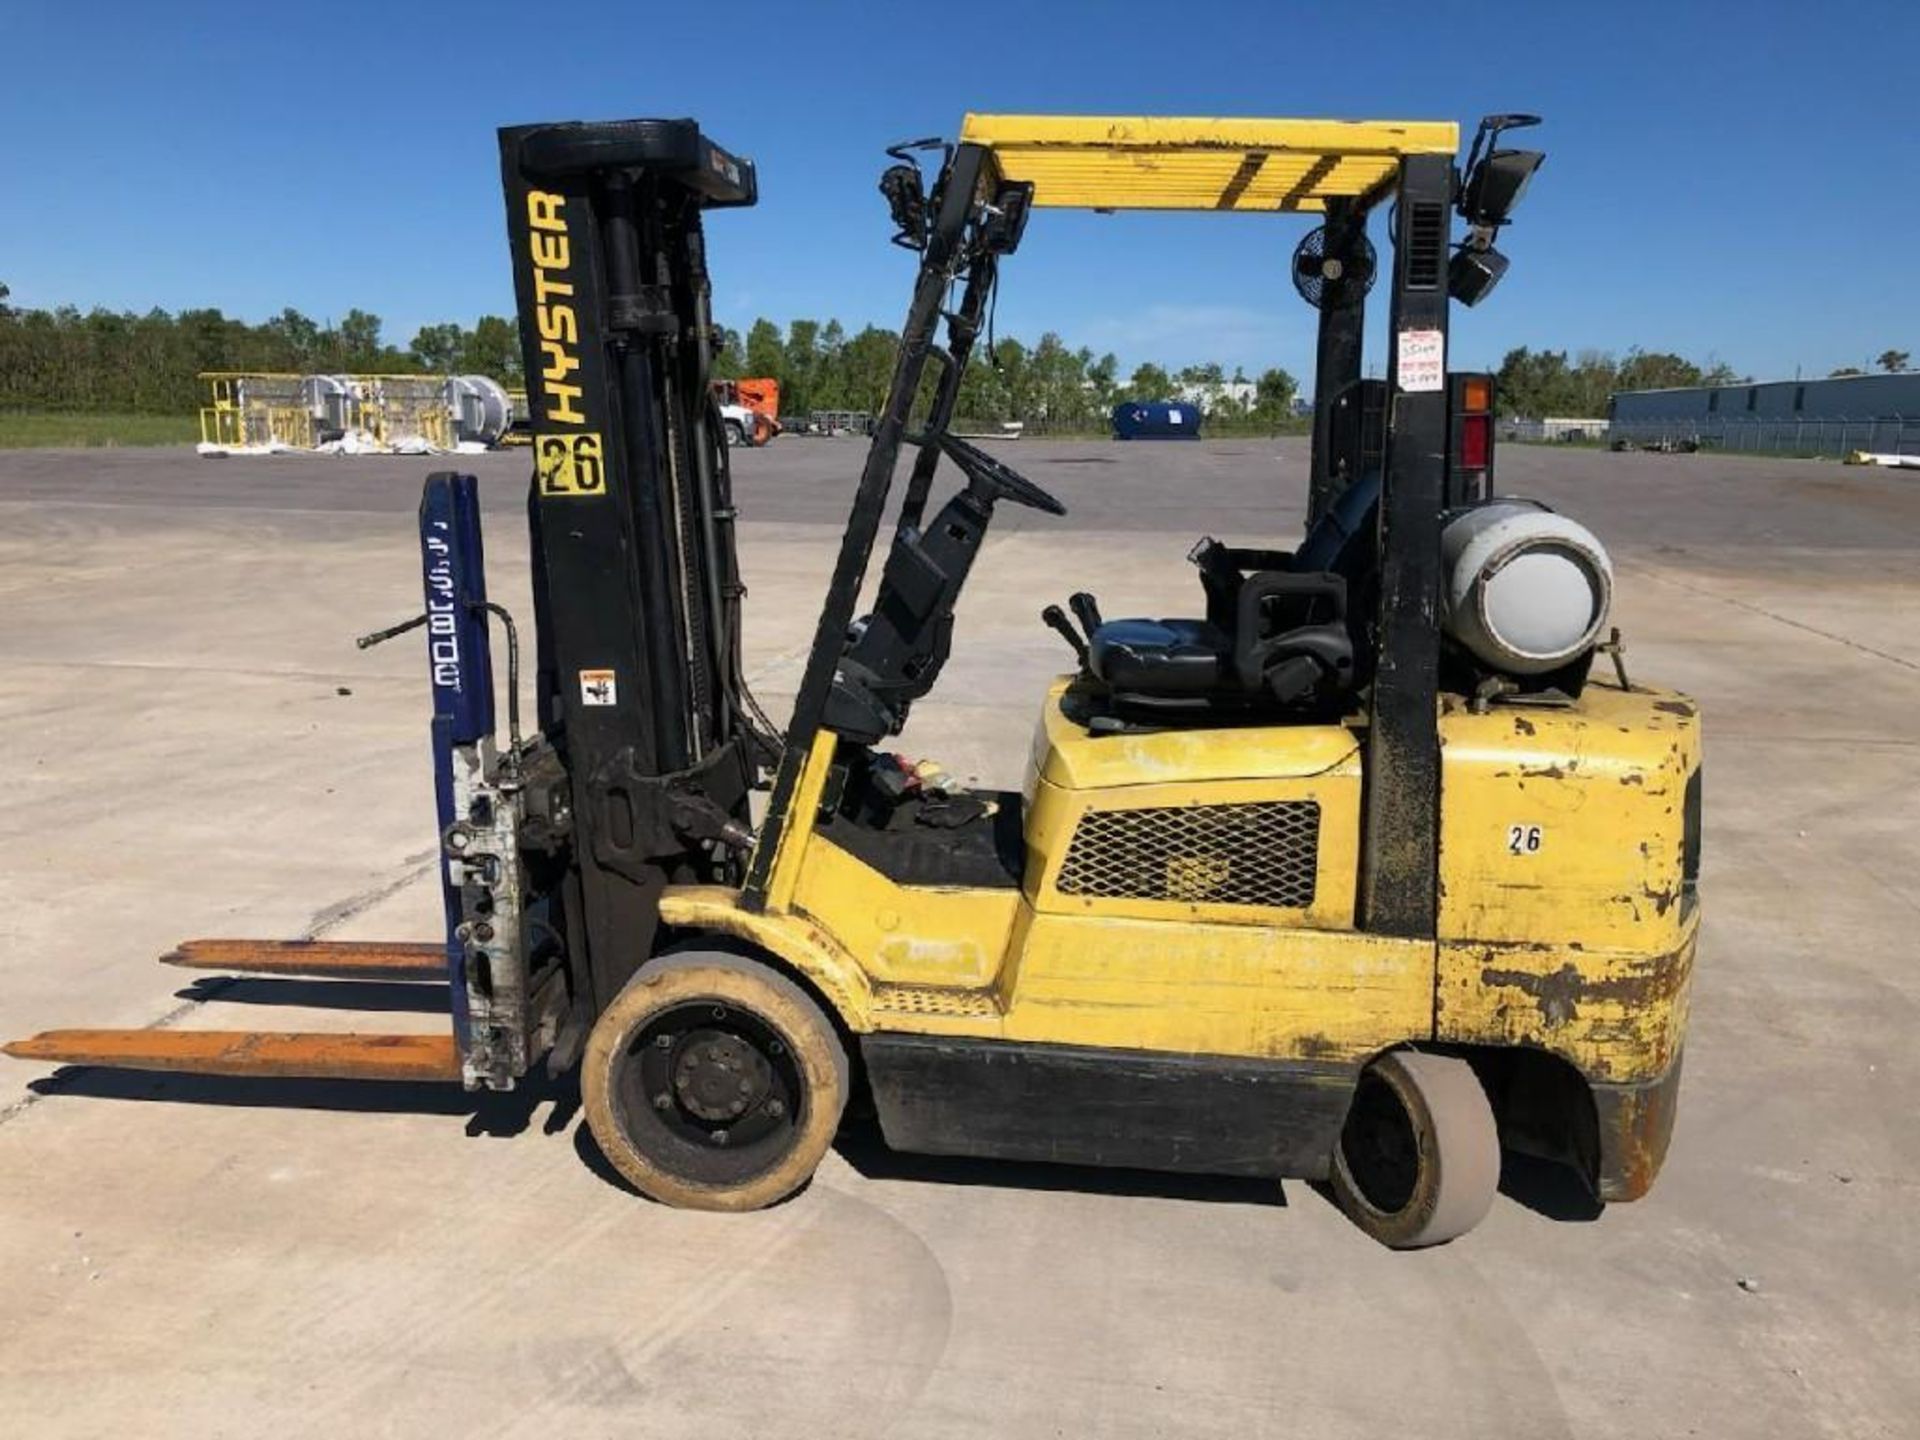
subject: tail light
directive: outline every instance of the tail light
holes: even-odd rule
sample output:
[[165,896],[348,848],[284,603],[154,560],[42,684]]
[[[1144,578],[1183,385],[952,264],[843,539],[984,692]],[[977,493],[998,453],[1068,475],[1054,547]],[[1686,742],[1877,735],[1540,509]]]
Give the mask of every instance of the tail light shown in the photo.
[[1483,374],[1456,374],[1449,377],[1450,407],[1450,455],[1448,497],[1449,505],[1469,504],[1489,498],[1492,493],[1494,436],[1493,431],[1493,377]]
[[1461,434],[1458,455],[1458,464],[1470,470],[1485,470],[1490,463],[1491,440],[1491,418],[1485,415],[1463,416],[1460,425]]

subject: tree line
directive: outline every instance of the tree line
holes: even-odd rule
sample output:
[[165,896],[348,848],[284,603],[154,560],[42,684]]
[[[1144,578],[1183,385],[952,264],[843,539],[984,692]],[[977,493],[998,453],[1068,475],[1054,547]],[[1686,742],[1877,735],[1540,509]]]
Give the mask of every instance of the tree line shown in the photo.
[[[1114,405],[1123,400],[1195,399],[1215,419],[1278,426],[1290,418],[1298,386],[1293,376],[1276,366],[1253,378],[1211,362],[1172,369],[1148,362],[1123,377],[1116,355],[1072,346],[1051,330],[1030,345],[1012,336],[981,342],[964,376],[956,405],[957,418],[978,422],[1018,421],[1037,428],[1064,430],[1102,427]],[[877,412],[884,406],[899,337],[896,332],[869,325],[850,336],[838,320],[795,319],[786,328],[761,317],[743,333],[725,332],[716,355],[716,373],[723,377],[775,378],[781,385],[781,411],[794,416],[832,410]]]
[[[317,320],[291,308],[256,324],[212,308],[146,312],[12,307],[0,284],[0,410],[190,414],[207,401],[202,372],[486,374],[514,387],[522,380],[517,324],[503,316],[481,316],[471,327],[452,322],[422,326],[405,347],[386,341],[381,316],[353,307],[337,320]],[[1049,428],[1097,427],[1118,400],[1195,396],[1218,417],[1280,422],[1290,411],[1298,385],[1283,369],[1267,370],[1247,398],[1222,389],[1247,377],[1212,363],[1170,370],[1149,362],[1122,379],[1115,356],[1072,347],[1051,331],[1031,345],[1010,337],[982,346],[965,378],[958,408],[962,418],[988,422],[1019,421]],[[797,319],[784,328],[760,318],[744,332],[722,331],[715,366],[717,376],[775,378],[782,386],[782,409],[792,415],[824,410],[877,411],[883,407],[894,364],[897,333],[870,325],[850,335],[838,320]]]
[[[1631,349],[1622,357],[1595,350],[1580,351],[1570,359],[1568,351],[1510,349],[1496,374],[1496,404],[1502,413],[1536,419],[1545,417],[1596,418],[1606,415],[1610,397],[1618,391],[1751,384],[1753,379],[1716,360],[1702,366],[1675,354]],[[1899,373],[1909,369],[1909,352],[1889,348],[1874,363],[1886,373]],[[1829,378],[1861,375],[1869,372],[1853,366],[1831,370]]]
[[203,371],[338,373],[488,374],[511,385],[520,382],[518,327],[500,316],[483,316],[471,327],[449,324],[424,326],[405,348],[384,341],[380,316],[351,308],[337,321],[316,321],[291,308],[261,323],[249,323],[212,308],[139,313],[70,307],[32,309],[9,306],[7,288],[0,284],[0,409],[185,414],[206,403],[206,385],[196,377]]
[[[479,373],[516,387],[522,380],[518,326],[502,316],[483,315],[471,326],[447,322],[422,326],[404,348],[384,339],[382,317],[356,307],[334,320],[315,320],[290,307],[264,322],[250,323],[213,308],[147,312],[14,308],[0,283],[0,409],[187,414],[206,402],[202,371]],[[982,343],[963,380],[957,411],[961,419],[991,423],[1018,421],[1042,429],[1100,428],[1118,401],[1190,398],[1218,421],[1277,429],[1291,418],[1299,384],[1278,366],[1252,377],[1214,362],[1175,368],[1144,362],[1123,377],[1116,356],[1070,345],[1057,333],[1047,331],[1032,345],[1009,336]],[[783,412],[802,415],[821,410],[877,411],[884,406],[898,334],[872,325],[850,335],[838,320],[797,319],[784,327],[762,317],[744,331],[722,331],[715,374],[774,378],[781,383]],[[1504,414],[1602,416],[1613,392],[1624,390],[1749,382],[1722,361],[1700,365],[1672,353],[1630,349],[1626,354],[1521,348],[1509,350],[1497,372],[1498,404]],[[1908,369],[1909,352],[1889,348],[1873,362],[1889,374]],[[1845,366],[1835,376],[1866,372]]]

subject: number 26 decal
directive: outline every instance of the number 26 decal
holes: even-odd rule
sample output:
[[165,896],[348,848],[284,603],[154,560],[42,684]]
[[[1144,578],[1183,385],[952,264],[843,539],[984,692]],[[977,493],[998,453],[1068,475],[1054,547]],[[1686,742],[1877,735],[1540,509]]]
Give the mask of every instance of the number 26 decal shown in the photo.
[[1537,853],[1541,850],[1543,841],[1543,828],[1538,824],[1529,825],[1515,824],[1508,827],[1507,836],[1507,847],[1510,854],[1517,855],[1525,855]]

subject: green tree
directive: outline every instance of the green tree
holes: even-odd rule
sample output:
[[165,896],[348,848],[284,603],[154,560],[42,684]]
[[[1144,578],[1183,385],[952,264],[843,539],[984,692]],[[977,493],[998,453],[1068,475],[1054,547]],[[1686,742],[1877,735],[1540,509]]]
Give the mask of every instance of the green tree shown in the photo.
[[898,338],[893,332],[868,326],[847,341],[843,348],[847,409],[879,412],[885,405],[891,381]]
[[724,327],[716,327],[712,367],[713,377],[719,379],[737,379],[744,376],[745,352],[741,336],[737,331]]
[[1260,419],[1277,421],[1290,418],[1299,383],[1286,369],[1276,367],[1263,371],[1255,382],[1256,390],[1254,412]]
[[379,316],[352,307],[342,319],[337,330],[340,355],[345,369],[370,371],[377,370],[382,355],[381,334],[382,322]]
[[458,362],[461,373],[486,375],[510,386],[519,385],[523,380],[522,354],[517,324],[503,317],[483,314],[465,335]]
[[1118,385],[1118,360],[1112,352],[1106,352],[1087,367],[1087,378],[1093,403],[1102,412],[1109,411],[1115,402]]
[[822,394],[829,394],[833,388],[831,372],[834,356],[822,352],[820,321],[810,319],[794,319],[789,325],[783,348],[782,371],[773,377],[781,382],[783,403],[791,394],[796,409],[803,411],[819,408],[842,408],[834,401],[817,399]]
[[466,351],[468,338],[464,328],[454,322],[422,326],[411,343],[409,353],[412,360],[426,370],[434,373],[452,374]]
[[1618,384],[1611,388],[1622,390],[1638,390],[1691,387],[1700,384],[1703,378],[1701,368],[1677,355],[1663,352],[1647,352],[1635,348],[1629,350],[1618,368]]
[[1888,349],[1878,356],[1875,363],[1886,373],[1897,373],[1905,371],[1909,367],[1910,357],[1909,352],[1896,349]]
[[1164,369],[1149,362],[1140,364],[1132,374],[1127,387],[1128,393],[1125,398],[1137,401],[1156,401],[1170,398],[1174,388],[1172,380]]
[[1843,378],[1863,375],[1869,373],[1858,367],[1845,366],[1829,371],[1829,378]]
[[289,307],[265,323],[264,327],[284,349],[284,356],[275,368],[290,370],[305,370],[312,364],[318,351],[321,330],[317,323],[297,310]]
[[762,318],[756,320],[749,330],[745,344],[745,373],[751,378],[773,378],[780,381],[784,389],[789,381],[780,329],[769,320]]

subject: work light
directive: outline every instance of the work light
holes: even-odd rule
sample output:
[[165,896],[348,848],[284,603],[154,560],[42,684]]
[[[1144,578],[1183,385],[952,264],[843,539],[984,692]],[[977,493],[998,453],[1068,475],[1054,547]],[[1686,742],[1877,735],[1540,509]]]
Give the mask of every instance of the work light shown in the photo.
[[1540,116],[1514,113],[1486,116],[1481,120],[1467,158],[1464,182],[1456,205],[1462,217],[1477,230],[1493,231],[1507,222],[1544,157],[1544,152],[1499,147],[1500,136],[1506,131],[1540,124]]
[[1449,293],[1454,300],[1468,306],[1476,305],[1490,294],[1507,272],[1509,261],[1501,252],[1489,245],[1484,248],[1465,247],[1455,252],[1449,264],[1448,281]]
[[1471,225],[1495,227],[1505,223],[1523,195],[1533,174],[1545,157],[1544,152],[1513,149],[1492,150],[1476,164],[1468,175],[1460,205],[1461,212]]

